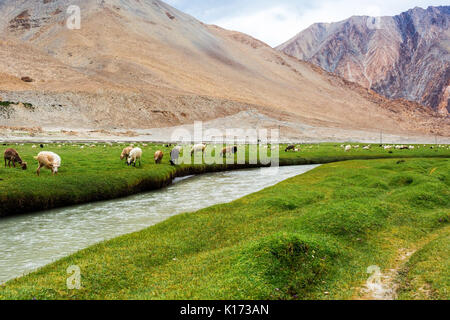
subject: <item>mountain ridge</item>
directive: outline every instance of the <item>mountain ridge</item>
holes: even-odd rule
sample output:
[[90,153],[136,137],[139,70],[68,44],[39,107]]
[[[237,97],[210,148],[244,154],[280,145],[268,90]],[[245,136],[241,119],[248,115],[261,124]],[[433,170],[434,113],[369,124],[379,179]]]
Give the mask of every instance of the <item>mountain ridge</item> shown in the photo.
[[425,9],[417,7],[393,17],[380,17],[354,16],[336,23],[320,23],[314,24],[291,39],[276,48],[287,54],[313,63],[348,80],[356,82],[389,98],[401,98],[417,102],[434,109],[444,115],[448,115],[450,108],[450,102],[448,98],[450,94],[450,6],[429,7]]

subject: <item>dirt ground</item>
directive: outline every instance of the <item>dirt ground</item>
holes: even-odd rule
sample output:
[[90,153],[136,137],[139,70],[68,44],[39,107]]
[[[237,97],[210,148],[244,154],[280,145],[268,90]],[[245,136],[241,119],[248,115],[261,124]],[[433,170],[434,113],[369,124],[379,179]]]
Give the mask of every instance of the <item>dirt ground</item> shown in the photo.
[[[203,141],[210,142],[214,140],[215,134],[219,133],[225,138],[228,129],[258,130],[267,129],[270,140],[272,130],[280,131],[279,138],[274,135],[274,140],[289,143],[348,142],[402,144],[402,143],[417,144],[450,144],[450,137],[436,136],[398,134],[386,132],[348,129],[314,126],[301,123],[279,120],[260,113],[256,111],[243,111],[234,115],[200,123],[202,124]],[[198,138],[194,134],[194,124],[171,127],[127,130],[123,129],[104,130],[80,128],[54,127],[37,127],[33,128],[11,127],[4,126],[0,128],[0,142],[41,142],[64,141],[107,141],[111,142],[118,141],[175,142],[187,140],[192,141]]]

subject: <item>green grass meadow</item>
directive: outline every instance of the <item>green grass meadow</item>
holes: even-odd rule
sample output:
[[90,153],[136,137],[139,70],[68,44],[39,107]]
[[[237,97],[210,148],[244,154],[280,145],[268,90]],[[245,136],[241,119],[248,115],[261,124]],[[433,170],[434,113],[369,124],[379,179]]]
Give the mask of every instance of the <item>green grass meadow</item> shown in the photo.
[[[126,196],[140,192],[157,189],[169,185],[174,177],[209,172],[261,166],[257,164],[248,164],[248,146],[246,151],[247,161],[245,165],[230,164],[196,165],[184,165],[173,167],[169,164],[171,148],[166,148],[162,145],[139,145],[143,150],[142,167],[129,167],[119,159],[122,150],[126,145],[113,145],[97,144],[94,148],[90,145],[54,144],[45,145],[45,149],[33,148],[31,144],[15,145],[2,145],[3,149],[10,147],[15,148],[28,164],[28,170],[5,168],[3,161],[0,167],[0,217],[95,201],[106,200]],[[446,158],[450,157],[450,151],[448,147],[438,148],[434,146],[418,146],[413,150],[395,150],[387,151],[374,144],[370,150],[354,149],[349,152],[345,152],[340,144],[300,145],[300,152],[284,152],[285,146],[280,146],[280,165],[318,164],[357,159],[432,157],[439,157]],[[43,150],[52,151],[60,155],[62,159],[62,165],[57,176],[52,176],[50,171],[43,169],[40,178],[36,176],[37,161],[32,158]],[[156,165],[153,160],[154,152],[161,149],[165,155],[161,165]],[[220,145],[216,150],[222,150]]]
[[[268,299],[279,300],[328,299],[365,299],[363,288],[369,276],[367,268],[378,265],[383,273],[398,266],[398,299],[449,299],[449,277],[450,161],[448,148],[438,149],[395,150],[391,154],[375,146],[369,151],[359,149],[346,153],[338,146],[327,144],[302,147],[299,153],[280,153],[282,164],[315,163],[328,163],[314,170],[233,202],[179,215],[145,230],[98,244],[44,267],[33,273],[0,286],[0,299]],[[83,194],[78,183],[89,190],[101,189],[108,193],[115,184],[131,186],[143,176],[160,179],[176,170],[167,164],[168,158],[158,168],[147,158],[140,169],[126,167],[118,161],[119,146],[93,150],[62,148],[63,166],[58,177],[51,177],[48,173],[39,178],[33,176],[31,171],[9,170],[6,180],[20,181],[18,185],[27,185],[27,190],[0,188],[0,195],[22,193],[25,202],[27,196],[44,197],[50,186],[60,185],[67,192],[77,192],[80,198]],[[68,290],[66,286],[67,268],[73,264],[81,267],[81,290]],[[405,249],[414,252],[405,264],[397,266],[399,257]],[[96,154],[103,152],[101,158],[80,157],[81,152]],[[34,152],[25,145],[21,151],[27,159]],[[341,161],[350,157],[365,159],[380,157],[389,159]],[[40,191],[32,189],[41,184]]]

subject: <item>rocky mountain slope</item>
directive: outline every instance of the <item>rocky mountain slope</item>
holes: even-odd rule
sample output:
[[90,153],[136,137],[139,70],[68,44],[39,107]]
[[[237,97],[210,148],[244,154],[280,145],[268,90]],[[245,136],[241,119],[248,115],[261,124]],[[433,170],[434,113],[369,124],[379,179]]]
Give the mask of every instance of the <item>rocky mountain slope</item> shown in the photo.
[[[204,24],[160,1],[148,0],[0,0],[0,101],[21,102],[0,108],[0,126],[23,126],[32,127],[114,129],[153,128],[189,124],[196,120],[211,120],[251,111],[274,119],[274,123],[301,123],[312,126],[361,130],[425,134],[449,135],[449,122],[426,108],[402,100],[390,101],[367,89],[324,71],[311,64],[286,55],[249,36]],[[66,27],[69,5],[78,5],[81,13],[81,28],[73,30]]]
[[448,115],[450,108],[450,5],[425,9],[416,8],[393,17],[355,17],[336,23],[319,23],[312,26],[276,49],[303,60],[309,61],[350,81],[354,81],[387,97],[396,99],[401,98],[417,102],[430,107],[444,115]]

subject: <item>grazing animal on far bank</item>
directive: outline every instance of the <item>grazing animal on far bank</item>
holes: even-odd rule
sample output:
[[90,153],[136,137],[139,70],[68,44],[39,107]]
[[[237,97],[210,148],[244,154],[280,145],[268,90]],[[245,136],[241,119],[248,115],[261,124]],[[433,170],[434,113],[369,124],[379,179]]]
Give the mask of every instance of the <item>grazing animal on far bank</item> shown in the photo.
[[197,144],[193,146],[191,150],[191,155],[195,155],[193,154],[200,152],[204,153],[206,149],[206,145],[204,144]]
[[7,160],[8,162],[9,169],[11,166],[11,161],[15,169],[15,164],[17,161],[24,171],[25,170],[27,169],[27,163],[22,161],[17,151],[11,148],[9,148],[5,150],[4,155],[5,167],[7,167]]
[[127,163],[129,167],[132,163],[135,168],[136,164],[136,163],[139,159],[139,166],[141,166],[142,151],[143,150],[139,148],[136,148],[132,149],[127,159]]
[[352,146],[351,145],[347,145],[345,148],[345,152],[348,152],[352,150]]
[[295,151],[296,148],[295,145],[289,145],[285,150],[285,152],[291,151]]
[[236,154],[238,152],[238,148],[237,146],[233,146],[231,147],[226,147],[222,149],[221,153],[222,157],[224,155],[232,154]]
[[159,150],[159,151],[156,152],[154,156],[155,162],[156,164],[160,164],[163,158],[164,154],[163,152]]
[[120,159],[120,160],[127,159],[130,153],[133,149],[134,148],[130,146],[125,148],[124,148],[121,154]]
[[52,175],[54,175],[58,173],[58,169],[61,165],[61,160],[60,156],[52,152],[44,151],[39,153],[37,157],[33,157],[38,161],[38,168],[36,172],[39,177],[41,168],[46,168],[52,171]]
[[179,157],[182,150],[182,148],[181,146],[177,146],[172,150],[170,155],[171,159],[170,162],[172,166],[175,166],[178,162]]

